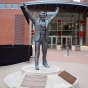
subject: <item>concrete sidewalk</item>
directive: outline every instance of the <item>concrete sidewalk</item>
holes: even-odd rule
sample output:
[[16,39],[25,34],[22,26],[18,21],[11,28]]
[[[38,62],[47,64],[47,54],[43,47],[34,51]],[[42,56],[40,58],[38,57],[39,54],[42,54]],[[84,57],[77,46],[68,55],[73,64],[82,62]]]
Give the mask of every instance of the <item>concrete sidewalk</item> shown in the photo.
[[[73,63],[58,62],[56,62],[52,61],[54,62],[50,61],[49,62],[48,61],[49,65],[53,65],[57,66],[63,70],[64,70],[68,72],[72,75],[76,77],[78,79],[79,87],[80,88],[88,88],[88,65],[77,64]],[[13,65],[6,66],[0,67],[0,88],[4,88],[4,78],[8,75],[15,72],[21,71],[21,68],[26,65],[29,65],[34,64],[34,61],[32,61],[28,63],[26,62],[21,63]],[[39,63],[41,64],[41,60]]]
[[[84,64],[88,64],[88,51],[71,51],[70,49],[69,54],[69,56],[67,56],[67,51],[65,50],[60,51],[56,50],[49,50],[48,48],[47,55],[47,61],[61,62],[66,62],[73,63]],[[40,51],[40,55],[39,59],[41,62],[42,58],[42,51]],[[35,51],[33,51],[33,56],[34,58]],[[31,59],[32,61],[32,58]]]
[[[87,57],[88,53],[87,55],[88,52],[87,51],[81,52],[83,51],[70,51],[70,56],[66,56],[66,50],[60,51],[52,50],[48,50],[47,54],[47,58],[49,65],[53,65],[57,66],[63,70],[65,70],[77,78],[79,83],[79,87],[82,88],[88,88],[88,64],[87,66],[88,62],[88,55]],[[6,66],[4,66],[0,67],[0,88],[4,88],[4,78],[8,75],[14,72],[21,71],[21,68],[26,65],[29,65],[34,64],[34,58],[31,58],[29,62],[30,63],[26,62],[20,63],[12,65]],[[39,62],[41,65],[42,61],[41,63],[42,57],[42,52],[40,52],[40,62]],[[34,52],[33,55],[34,57]]]

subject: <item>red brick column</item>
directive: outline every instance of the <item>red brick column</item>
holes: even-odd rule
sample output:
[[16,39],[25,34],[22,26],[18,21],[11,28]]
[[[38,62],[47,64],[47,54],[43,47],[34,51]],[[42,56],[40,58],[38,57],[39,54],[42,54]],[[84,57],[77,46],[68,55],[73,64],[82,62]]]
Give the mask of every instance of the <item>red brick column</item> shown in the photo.
[[86,19],[86,44],[88,47],[88,16]]

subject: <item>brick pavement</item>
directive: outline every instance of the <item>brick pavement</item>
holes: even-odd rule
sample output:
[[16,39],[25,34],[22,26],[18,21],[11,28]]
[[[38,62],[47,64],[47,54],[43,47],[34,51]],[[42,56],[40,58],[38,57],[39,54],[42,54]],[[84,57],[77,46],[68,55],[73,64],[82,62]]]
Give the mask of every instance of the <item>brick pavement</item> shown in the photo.
[[[74,51],[70,50],[69,55],[70,56],[66,56],[67,52],[66,50],[58,51],[60,50],[54,50],[48,49],[47,54],[47,61],[61,62],[66,62],[73,63],[84,64],[88,64],[88,51]],[[41,62],[42,58],[42,51],[40,51],[40,55],[39,59]],[[34,55],[34,50],[33,52],[33,57]],[[33,58],[30,59],[33,60]]]

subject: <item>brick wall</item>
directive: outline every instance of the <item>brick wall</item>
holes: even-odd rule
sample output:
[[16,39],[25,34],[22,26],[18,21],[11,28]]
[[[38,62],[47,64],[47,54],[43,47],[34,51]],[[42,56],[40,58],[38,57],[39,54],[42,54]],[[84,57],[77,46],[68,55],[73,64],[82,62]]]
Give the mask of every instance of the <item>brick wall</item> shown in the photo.
[[[21,10],[5,9],[1,10],[3,9],[0,9],[0,44],[14,44],[15,40],[15,15],[18,14],[23,14]],[[27,45],[29,40],[28,39],[28,33],[29,32],[25,33],[26,34],[25,37],[26,40],[24,40],[26,43]],[[25,28],[25,29],[23,30],[28,31],[28,24],[25,22],[26,23]]]
[[32,1],[30,0],[0,0],[0,3],[13,3],[16,4],[14,3],[20,4],[21,2]]
[[[11,9],[0,9],[0,44],[14,44],[15,42],[15,15],[18,14],[23,14],[21,10]],[[24,44],[29,44],[29,27],[25,19],[24,23],[25,21],[24,25],[25,23],[24,34]],[[15,3],[20,4],[22,2],[31,1],[33,0],[0,0],[0,3],[5,3],[3,4],[8,3],[12,3],[10,4]],[[87,2],[88,2],[88,0],[84,0]],[[69,1],[73,1],[71,0],[66,0]]]
[[[20,10],[14,9],[0,9],[0,44],[14,44],[15,42],[15,16],[16,14],[20,14],[23,15],[22,11],[19,9]],[[29,27],[25,19],[24,23],[25,21],[24,25],[25,23],[24,34],[24,44],[29,44]],[[16,4],[20,4],[21,2],[25,2],[29,0],[0,0],[0,3],[4,3],[4,4],[8,3],[9,4],[14,4],[12,3]]]

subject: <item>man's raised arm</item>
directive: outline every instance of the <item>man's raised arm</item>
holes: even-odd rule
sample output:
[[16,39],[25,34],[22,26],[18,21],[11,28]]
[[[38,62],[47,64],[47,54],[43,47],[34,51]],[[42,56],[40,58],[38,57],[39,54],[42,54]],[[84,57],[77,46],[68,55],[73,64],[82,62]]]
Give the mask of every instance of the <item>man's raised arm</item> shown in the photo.
[[23,3],[24,8],[29,17],[34,24],[35,24],[36,20],[33,15],[28,9],[26,5]]
[[49,20],[49,25],[51,23],[53,19],[57,16],[59,9],[59,7],[57,7],[55,13],[53,15]]

